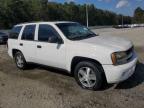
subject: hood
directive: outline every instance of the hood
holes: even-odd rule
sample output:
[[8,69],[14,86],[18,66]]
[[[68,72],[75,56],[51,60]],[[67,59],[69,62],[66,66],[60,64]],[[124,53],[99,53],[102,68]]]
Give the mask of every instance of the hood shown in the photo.
[[86,43],[99,46],[104,47],[106,47],[113,50],[118,51],[123,51],[127,50],[132,47],[132,42],[126,39],[118,37],[106,36],[95,36],[97,37],[87,38],[89,39],[80,40],[80,42],[85,43]]

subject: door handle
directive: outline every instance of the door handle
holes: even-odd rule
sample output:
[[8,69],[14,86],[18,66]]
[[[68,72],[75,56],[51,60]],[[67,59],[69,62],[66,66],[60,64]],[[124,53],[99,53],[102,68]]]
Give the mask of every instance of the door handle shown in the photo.
[[37,45],[37,48],[42,48],[42,46],[41,45]]
[[21,46],[23,46],[23,43],[18,44]]

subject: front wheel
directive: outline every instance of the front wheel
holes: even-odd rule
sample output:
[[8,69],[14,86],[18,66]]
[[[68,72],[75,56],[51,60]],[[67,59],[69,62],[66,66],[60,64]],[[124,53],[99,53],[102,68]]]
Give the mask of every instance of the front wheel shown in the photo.
[[19,50],[18,52],[16,52],[14,57],[16,65],[19,69],[24,69],[22,70],[26,69],[27,64],[25,59],[23,55]]
[[82,88],[92,90],[96,90],[100,89],[100,88],[102,84],[102,76],[101,67],[95,63],[91,62],[87,61],[89,62],[82,62],[78,63],[75,69],[74,74],[75,78],[77,82]]

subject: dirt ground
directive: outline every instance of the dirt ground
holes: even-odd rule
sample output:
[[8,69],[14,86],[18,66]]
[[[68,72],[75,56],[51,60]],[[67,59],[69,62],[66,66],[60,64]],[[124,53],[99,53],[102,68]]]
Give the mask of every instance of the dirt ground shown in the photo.
[[137,53],[138,52],[140,63],[138,63],[136,70],[133,76],[126,81],[122,83],[115,85],[111,85],[99,91],[92,91],[84,90],[78,86],[73,77],[65,72],[53,69],[47,67],[37,66],[33,66],[30,70],[21,71],[17,69],[12,59],[7,55],[7,51],[6,46],[0,44],[0,108],[144,108],[144,64],[142,63],[144,60],[144,28],[138,28],[134,29],[123,29],[119,30],[111,29],[99,29],[94,31],[103,35],[109,35],[126,37],[134,42]]

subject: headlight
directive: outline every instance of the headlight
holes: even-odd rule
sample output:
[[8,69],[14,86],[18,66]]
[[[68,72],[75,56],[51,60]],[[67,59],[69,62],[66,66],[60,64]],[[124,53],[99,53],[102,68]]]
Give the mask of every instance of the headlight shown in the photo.
[[127,53],[125,52],[116,52],[111,55],[112,61],[114,65],[118,65],[123,64],[127,62]]

